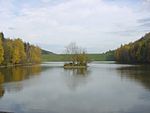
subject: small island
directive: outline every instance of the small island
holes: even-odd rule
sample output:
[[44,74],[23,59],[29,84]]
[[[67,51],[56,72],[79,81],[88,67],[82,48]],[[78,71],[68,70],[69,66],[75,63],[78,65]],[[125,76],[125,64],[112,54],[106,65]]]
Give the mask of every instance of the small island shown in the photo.
[[77,46],[76,43],[70,43],[66,48],[66,56],[69,56],[69,61],[68,62],[64,64],[64,68],[67,69],[74,69],[83,68],[87,68],[88,59],[85,49],[82,48]]

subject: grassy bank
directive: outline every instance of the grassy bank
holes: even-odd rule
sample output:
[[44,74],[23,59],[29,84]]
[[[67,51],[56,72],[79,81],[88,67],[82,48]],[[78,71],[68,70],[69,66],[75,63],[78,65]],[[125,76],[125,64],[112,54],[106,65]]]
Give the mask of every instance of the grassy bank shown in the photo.
[[[57,61],[55,62],[60,61],[68,61],[70,56],[71,55],[61,54],[49,54],[45,55],[42,55],[42,61],[46,62],[47,61]],[[107,61],[105,60],[111,61],[111,58],[109,58],[105,55],[107,54],[87,54],[88,57],[90,61]]]

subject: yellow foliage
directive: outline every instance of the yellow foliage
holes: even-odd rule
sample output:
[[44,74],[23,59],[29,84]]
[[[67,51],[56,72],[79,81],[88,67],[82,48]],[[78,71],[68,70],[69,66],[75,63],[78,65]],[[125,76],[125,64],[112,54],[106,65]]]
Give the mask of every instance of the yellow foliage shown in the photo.
[[26,54],[24,48],[24,44],[22,40],[20,39],[15,39],[13,42],[13,50],[12,61],[14,64],[17,63],[23,63],[26,57]]
[[4,58],[3,59],[4,51],[2,44],[2,41],[0,37],[0,64],[3,62]]

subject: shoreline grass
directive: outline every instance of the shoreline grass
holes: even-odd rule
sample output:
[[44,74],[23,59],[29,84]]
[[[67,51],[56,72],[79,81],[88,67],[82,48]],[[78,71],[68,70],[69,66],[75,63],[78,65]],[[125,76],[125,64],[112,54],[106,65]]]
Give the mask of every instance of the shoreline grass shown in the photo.
[[[42,61],[44,62],[51,61],[55,62],[64,61],[71,61],[69,60],[70,56],[71,55],[61,54],[49,54],[45,55],[42,55]],[[98,54],[87,54],[89,61],[106,61],[107,60],[104,55]]]

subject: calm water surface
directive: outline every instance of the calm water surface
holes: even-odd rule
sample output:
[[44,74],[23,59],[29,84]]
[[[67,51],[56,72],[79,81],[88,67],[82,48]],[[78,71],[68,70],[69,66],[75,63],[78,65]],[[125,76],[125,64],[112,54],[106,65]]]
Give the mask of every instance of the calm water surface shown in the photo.
[[82,69],[66,70],[61,67],[64,64],[61,62],[54,63],[48,62],[40,65],[34,66],[17,67],[9,68],[0,68],[0,111],[9,111],[17,113],[150,113],[150,66],[142,66],[113,64],[113,62],[95,62],[91,63],[87,69]]

